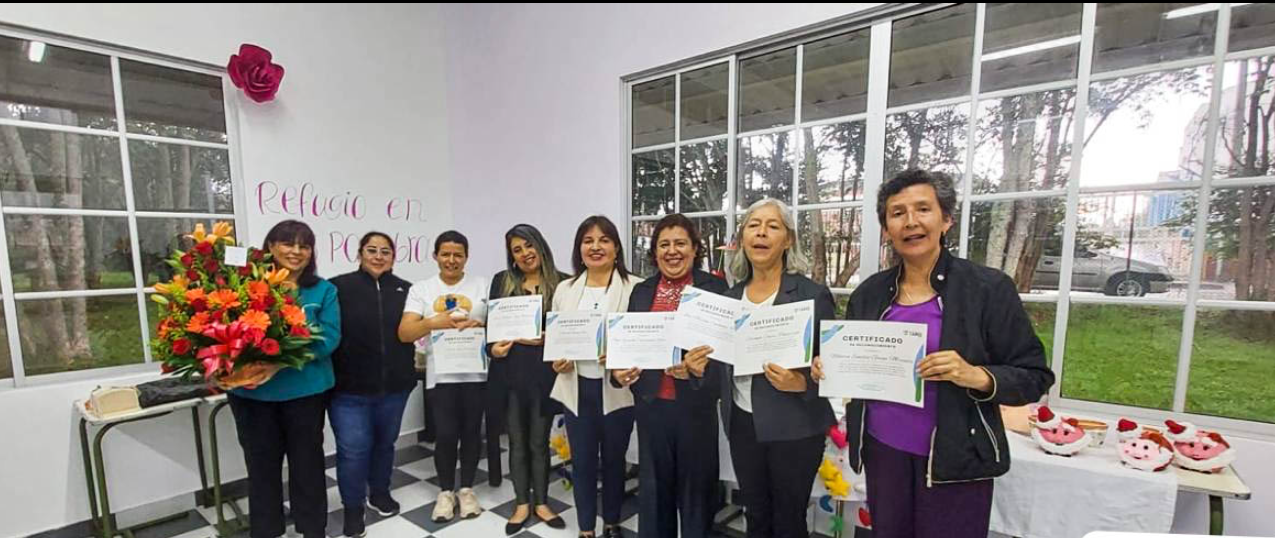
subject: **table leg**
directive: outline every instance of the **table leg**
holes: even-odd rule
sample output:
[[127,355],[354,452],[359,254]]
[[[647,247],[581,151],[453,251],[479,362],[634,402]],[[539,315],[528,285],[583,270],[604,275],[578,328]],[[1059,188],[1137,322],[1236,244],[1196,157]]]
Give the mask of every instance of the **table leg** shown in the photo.
[[[215,526],[219,536],[228,536],[245,528],[245,517],[236,503],[223,497],[221,485],[222,485],[220,470],[220,456],[216,420],[218,413],[228,405],[229,401],[224,401],[217,404],[211,409],[208,419],[208,428],[210,436],[210,446],[211,450],[213,499],[216,508],[217,522]],[[234,513],[234,519],[230,521],[226,520],[224,508],[228,503]]]
[[836,517],[842,521],[842,525],[838,526],[834,534],[834,538],[842,538],[844,531],[845,524],[844,515],[845,509],[844,502],[840,500],[835,500],[836,506],[835,513],[836,511]]
[[91,515],[91,522],[94,529],[99,530],[103,527],[97,502],[97,494],[95,486],[95,475],[88,437],[87,430],[87,421],[81,417],[79,424],[79,431],[84,470]]
[[204,445],[202,437],[202,428],[199,413],[199,406],[191,408],[192,416],[192,420],[198,468],[201,482],[201,488],[196,496],[196,501],[198,505],[205,507],[209,507],[211,502],[209,491],[204,450]]
[[107,483],[104,468],[104,457],[101,444],[105,434],[118,423],[105,424],[96,434],[93,445],[93,462],[95,479],[101,506],[101,525],[99,529],[102,538],[113,538],[115,534],[115,519],[110,509]]
[[1224,501],[1222,497],[1214,495],[1209,495],[1210,511],[1210,535],[1224,535]]

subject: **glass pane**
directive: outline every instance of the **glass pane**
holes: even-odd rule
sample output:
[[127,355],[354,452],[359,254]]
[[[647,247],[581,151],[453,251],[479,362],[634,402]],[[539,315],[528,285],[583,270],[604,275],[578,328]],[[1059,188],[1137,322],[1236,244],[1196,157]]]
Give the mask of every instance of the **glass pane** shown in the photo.
[[1066,201],[1062,198],[972,202],[967,258],[980,264],[1005,272],[1016,282],[1021,293],[1058,289],[1061,264],[1060,254]]
[[974,169],[974,191],[977,194],[1065,189],[1070,173],[1072,136],[1075,107],[1075,90],[1068,89],[1021,95],[979,102]]
[[1223,92],[1214,168],[1216,177],[1231,178],[1275,175],[1275,116],[1272,112],[1275,108],[1275,56],[1264,56],[1226,63],[1223,77]]
[[653,244],[652,234],[657,221],[639,221],[631,223],[633,227],[632,238],[633,245],[632,264],[630,271],[644,278],[654,275],[657,270],[651,260]]
[[131,294],[119,296],[18,301],[18,320],[25,372],[28,376],[142,363],[145,357],[141,346],[140,321],[136,296]]
[[[1209,206],[1208,235],[1200,291],[1200,299],[1254,301],[1275,301],[1275,253],[1275,217],[1272,210],[1275,205],[1275,185],[1236,189],[1214,189]],[[1193,221],[1195,208],[1192,203],[1184,217]]]
[[0,379],[9,379],[13,377],[13,369],[8,342],[7,328],[5,315],[2,308],[0,308]]
[[921,110],[887,116],[886,129],[885,180],[889,179],[906,170],[917,169],[946,172],[958,183],[963,179],[967,149],[969,110],[967,103],[944,107]]
[[738,132],[745,132],[793,124],[795,116],[795,92],[796,48],[790,48],[738,61],[739,79],[739,117]]
[[1056,316],[1057,307],[1056,303],[1024,302],[1023,304],[1037,336],[1041,341],[1044,348],[1048,364],[1052,365],[1052,357]]
[[1098,305],[1073,303],[1069,311],[1061,394],[1066,398],[1168,410],[1172,405],[1183,318],[1181,308],[1115,305]]
[[970,82],[976,9],[974,4],[960,4],[955,6],[908,18],[894,21],[892,34],[888,102],[888,106],[893,107],[966,95],[970,92]]
[[144,286],[151,286],[158,282],[171,280],[174,271],[166,262],[170,254],[176,249],[187,250],[193,246],[192,241],[184,236],[191,233],[197,223],[201,223],[210,230],[214,222],[201,219],[179,219],[138,217],[137,221]]
[[860,242],[862,231],[861,208],[842,208],[799,212],[798,219],[800,246],[811,259],[811,279],[833,288],[851,288],[858,283],[857,273],[860,261]]
[[0,198],[5,206],[74,209],[112,209],[121,210],[126,208],[123,184],[119,140],[112,137],[84,135],[4,126],[0,126]]
[[103,129],[116,129],[116,122],[113,88],[109,57],[73,49],[47,45],[42,42],[0,36],[0,87],[0,117],[45,123]]
[[704,258],[704,269],[725,278],[724,248],[729,242],[729,233],[724,215],[719,217],[706,217],[691,219],[697,227],[706,250]]
[[1275,378],[1275,312],[1235,311],[1202,309],[1198,312],[1192,348],[1191,367],[1186,405],[1186,412],[1244,420],[1253,420],[1270,423],[1275,422],[1275,385],[1269,381]]
[[127,218],[121,217],[5,215],[6,233],[15,292],[28,292],[126,288],[135,287]]
[[1193,221],[1187,216],[1187,207],[1196,195],[1194,190],[1147,193],[1118,193],[1082,196],[1079,205],[1075,258],[1072,270],[1072,291],[1079,294],[1138,297],[1152,294],[1161,299],[1183,300],[1192,257],[1192,239]]
[[1269,3],[1249,3],[1244,5],[1232,4],[1231,11],[1231,27],[1229,37],[1229,51],[1235,51],[1247,50],[1275,45],[1275,4]]
[[728,133],[729,103],[729,64],[722,63],[681,74],[681,141]]
[[987,3],[981,68],[980,93],[1049,82],[1074,79],[1077,74],[1082,4],[1078,3]]
[[864,120],[804,129],[804,158],[801,164],[802,177],[799,201],[803,204],[860,200],[863,192],[866,139],[866,129]]
[[135,206],[140,211],[187,211],[209,213],[233,213],[233,191],[228,151],[224,150],[135,140],[129,140],[130,162],[132,168]]
[[809,43],[804,45],[802,105],[802,121],[806,122],[866,112],[868,67],[870,44],[870,27],[860,30]]
[[220,77],[127,60],[120,60],[123,95],[128,127],[128,132],[158,136],[223,143],[227,142],[222,83]]
[[1082,187],[1143,184],[1200,180],[1207,123],[1211,66],[1150,73],[1093,83],[1089,95],[1089,114],[1081,177]]
[[1097,73],[1170,61],[1211,55],[1214,49],[1215,31],[1218,4],[1176,3],[1101,3],[1097,6],[1094,51],[1093,72]]
[[674,212],[674,187],[675,175],[674,166],[675,154],[673,149],[669,149],[633,155],[632,187],[634,198],[632,208],[633,215],[661,215]]
[[632,86],[632,143],[634,148],[656,145],[674,142],[675,132],[674,126],[675,104],[675,76],[670,76]]
[[794,131],[748,137],[739,139],[737,185],[736,191],[737,207],[741,210],[746,210],[752,203],[767,197],[775,198],[790,204],[792,200],[792,189],[794,168],[796,157],[796,144]]
[[723,211],[727,209],[728,163],[728,140],[719,140],[710,142],[680,147],[681,166],[680,187],[681,204],[680,211],[684,213],[712,211]]

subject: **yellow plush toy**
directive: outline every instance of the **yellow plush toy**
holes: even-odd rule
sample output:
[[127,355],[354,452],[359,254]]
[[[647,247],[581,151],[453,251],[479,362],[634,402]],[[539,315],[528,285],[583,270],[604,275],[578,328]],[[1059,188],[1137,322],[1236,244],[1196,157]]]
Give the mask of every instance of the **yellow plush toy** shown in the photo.
[[839,467],[830,458],[824,458],[818,472],[826,488],[831,496],[844,498],[849,496],[850,489],[850,485],[845,479]]
[[571,457],[570,447],[567,439],[565,435],[556,435],[551,439],[550,444],[555,451],[562,462],[570,461]]

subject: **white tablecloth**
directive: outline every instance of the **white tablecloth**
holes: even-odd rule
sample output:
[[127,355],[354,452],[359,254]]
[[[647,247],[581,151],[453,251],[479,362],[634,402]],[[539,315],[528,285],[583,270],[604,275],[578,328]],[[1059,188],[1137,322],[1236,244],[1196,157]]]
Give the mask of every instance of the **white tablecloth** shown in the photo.
[[1030,439],[1010,431],[1011,470],[996,480],[990,528],[995,532],[1023,538],[1080,538],[1091,531],[1117,531],[1151,533],[1169,533],[1173,521],[1178,485],[1176,474],[1171,471],[1152,473],[1125,468],[1120,462],[1114,445],[1092,448],[1070,458],[1045,454]]

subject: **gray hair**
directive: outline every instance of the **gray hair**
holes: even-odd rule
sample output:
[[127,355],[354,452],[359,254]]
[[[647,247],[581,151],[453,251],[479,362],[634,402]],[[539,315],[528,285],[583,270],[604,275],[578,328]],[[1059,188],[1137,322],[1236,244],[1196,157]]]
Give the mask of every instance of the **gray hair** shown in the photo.
[[735,282],[743,282],[748,280],[752,273],[752,266],[743,250],[742,235],[744,228],[755,213],[766,206],[773,206],[778,210],[781,219],[792,241],[791,245],[786,249],[783,255],[784,272],[788,273],[803,274],[809,270],[810,262],[801,248],[794,216],[790,207],[782,201],[772,198],[763,198],[750,206],[738,224],[735,239],[738,249],[730,259],[730,272]]

